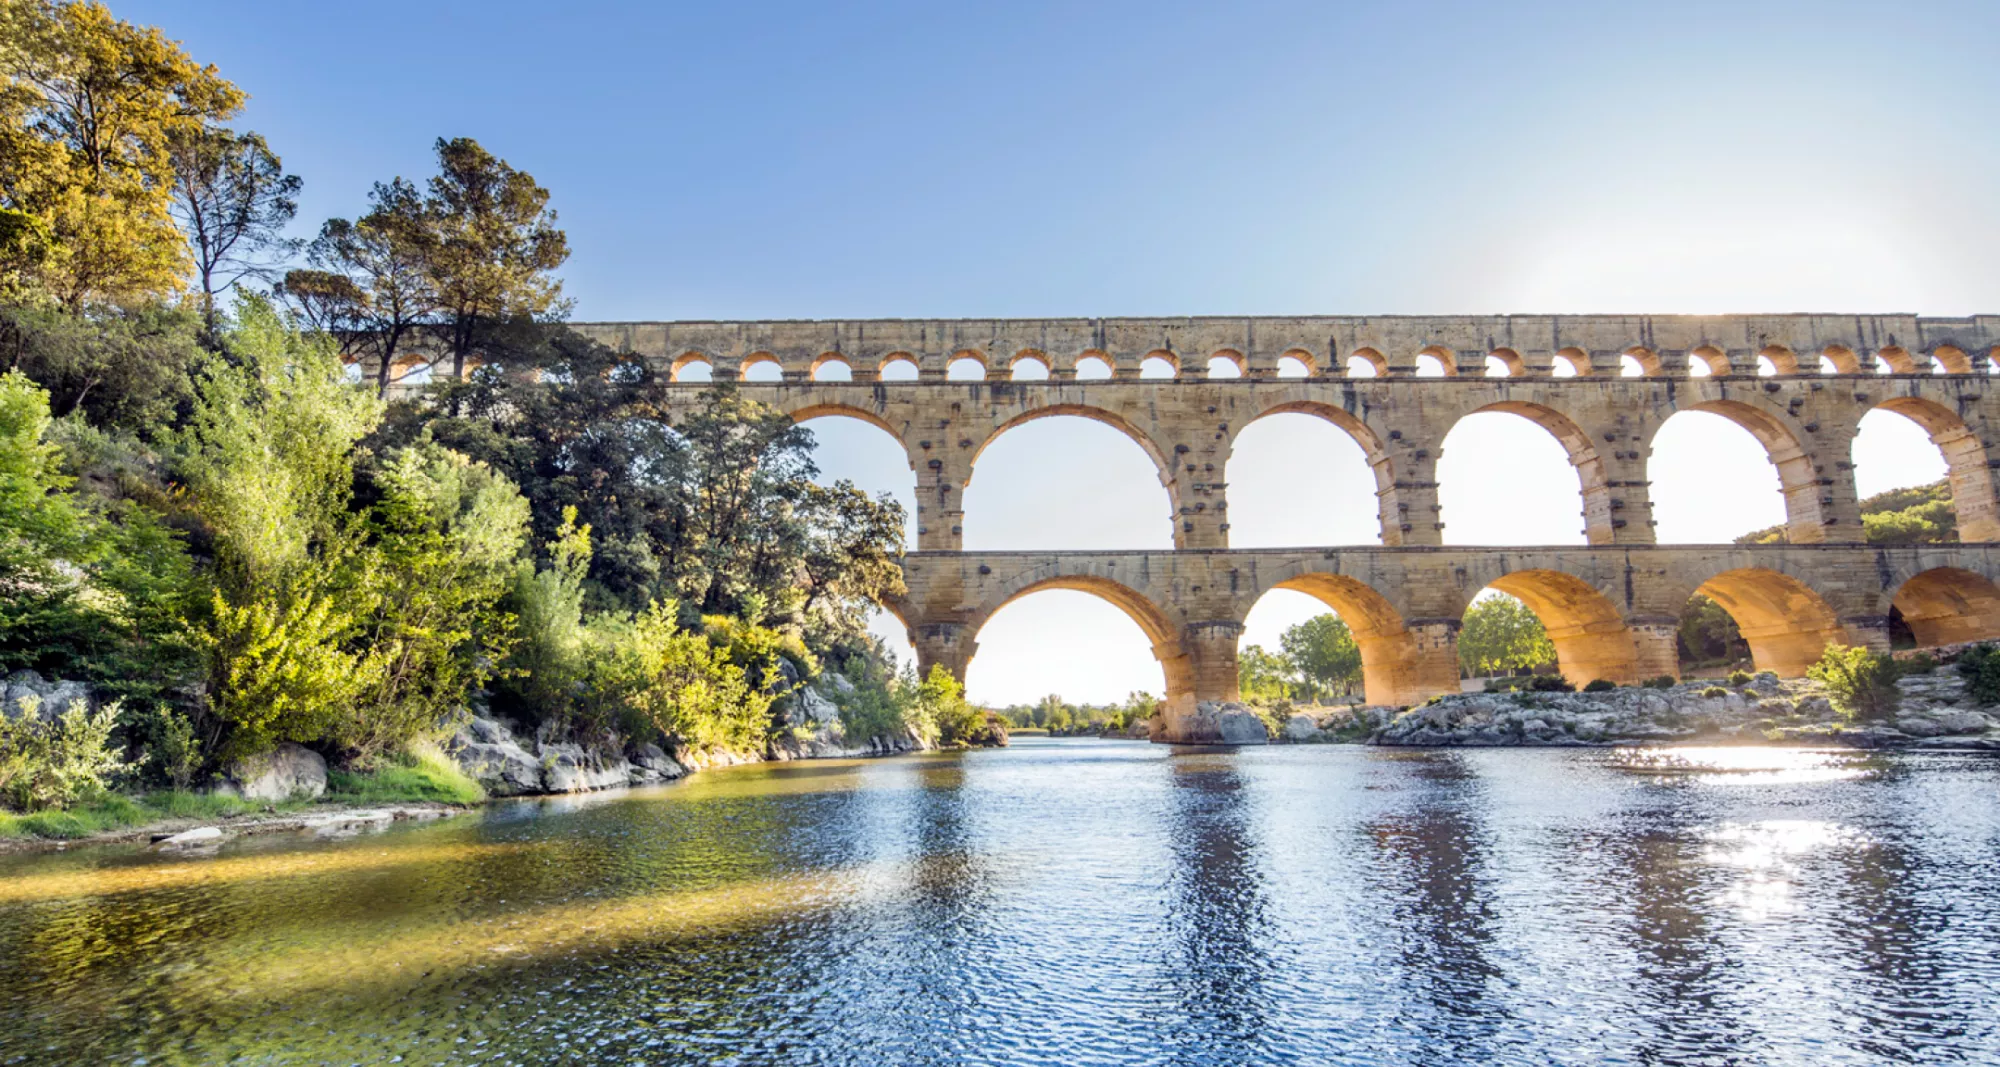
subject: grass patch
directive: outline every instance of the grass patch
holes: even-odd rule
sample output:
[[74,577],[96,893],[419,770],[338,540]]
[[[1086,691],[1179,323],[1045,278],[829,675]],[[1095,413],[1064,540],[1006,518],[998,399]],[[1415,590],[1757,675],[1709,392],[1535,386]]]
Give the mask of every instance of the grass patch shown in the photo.
[[463,805],[477,804],[486,799],[485,790],[434,747],[406,752],[395,761],[367,771],[329,771],[327,799],[352,803],[370,803],[424,801]]
[[269,809],[287,811],[310,807],[312,800],[298,800],[269,804],[233,797],[181,791],[165,791],[137,796],[113,792],[65,810],[50,810],[26,814],[0,812],[0,838],[30,838],[69,840],[171,820],[214,821]]

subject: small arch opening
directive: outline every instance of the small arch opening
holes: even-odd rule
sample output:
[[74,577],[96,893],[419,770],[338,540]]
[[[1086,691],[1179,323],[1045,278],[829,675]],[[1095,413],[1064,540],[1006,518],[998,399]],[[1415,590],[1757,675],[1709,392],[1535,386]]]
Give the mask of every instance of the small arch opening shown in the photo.
[[1035,353],[1024,353],[1015,358],[1010,367],[1010,379],[1017,381],[1035,381],[1048,380],[1051,376],[1051,368],[1045,357]]
[[1114,375],[1111,363],[1100,355],[1085,355],[1076,362],[1076,380],[1099,380],[1112,379]]
[[758,353],[746,358],[739,371],[739,380],[750,382],[777,382],[783,380],[782,367],[776,357],[768,353]]
[[1211,379],[1234,379],[1243,377],[1244,371],[1238,357],[1227,354],[1219,354],[1209,358],[1206,367],[1206,376]]
[[980,381],[986,378],[986,367],[981,360],[973,356],[962,354],[953,358],[947,366],[947,380],[960,381]]
[[811,370],[812,380],[823,382],[853,382],[853,369],[845,358],[834,356],[821,356],[814,364]]
[[878,371],[878,378],[882,381],[916,381],[921,377],[918,363],[910,355],[896,354],[885,358]]
[[1276,376],[1280,378],[1305,378],[1314,376],[1314,363],[1310,355],[1300,350],[1292,350],[1281,356],[1277,363]]
[[1175,363],[1168,358],[1158,354],[1146,356],[1140,367],[1140,378],[1145,379],[1172,379],[1178,377],[1178,369]]
[[1444,359],[1437,355],[1430,353],[1421,353],[1416,357],[1415,368],[1415,377],[1422,378],[1441,378],[1450,376],[1449,369]]

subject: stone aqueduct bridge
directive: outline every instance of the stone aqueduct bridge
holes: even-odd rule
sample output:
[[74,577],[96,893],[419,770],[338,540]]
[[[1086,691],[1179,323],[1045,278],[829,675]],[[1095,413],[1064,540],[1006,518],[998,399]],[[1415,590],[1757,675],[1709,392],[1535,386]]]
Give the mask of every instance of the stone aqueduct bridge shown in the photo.
[[[1805,316],[1705,317],[1368,317],[583,324],[578,329],[669,366],[677,380],[699,362],[717,379],[742,379],[760,364],[776,364],[782,380],[741,387],[799,419],[854,416],[901,441],[918,480],[918,548],[903,561],[909,593],[890,607],[908,627],[922,667],[942,663],[963,678],[981,624],[1009,600],[1047,587],[1090,591],[1119,607],[1145,631],[1165,672],[1169,706],[1160,740],[1187,741],[1194,702],[1237,697],[1236,645],[1249,607],[1269,588],[1292,588],[1320,598],[1353,626],[1362,650],[1367,701],[1403,705],[1457,689],[1456,631],[1468,601],[1487,585],[1519,597],[1545,621],[1567,677],[1627,683],[1676,671],[1675,623],[1690,594],[1706,593],[1736,617],[1760,667],[1799,675],[1830,640],[1886,648],[1892,607],[1925,645],[2000,635],[2000,543],[1994,483],[2000,388],[1989,376],[2000,344],[2000,317]],[[1060,414],[1097,419],[1131,436],[1153,461],[1170,500],[1174,552],[962,553],[962,499],[982,450],[1014,425]],[[1229,550],[1228,466],[1234,438],[1259,417],[1299,412],[1329,420],[1359,442],[1375,472],[1382,547]],[[1510,548],[1444,547],[1435,474],[1446,434],[1469,413],[1507,411],[1541,424],[1564,446],[1577,472],[1585,547]],[[1711,411],[1746,427],[1766,448],[1786,496],[1788,545],[1656,547],[1646,467],[1655,434],[1672,414]],[[1849,448],[1862,416],[1880,407],[1918,422],[1949,464],[1962,545],[1864,547]],[[1150,358],[1174,368],[1172,379],[1139,377]],[[886,381],[884,370],[913,363],[915,380]],[[1040,365],[1045,380],[1014,380],[1019,367]],[[979,381],[947,374],[975,360]],[[1428,358],[1444,376],[1417,377]],[[1642,376],[1621,377],[1630,357]],[[1364,362],[1375,377],[1349,377]],[[840,366],[851,381],[825,381]]]

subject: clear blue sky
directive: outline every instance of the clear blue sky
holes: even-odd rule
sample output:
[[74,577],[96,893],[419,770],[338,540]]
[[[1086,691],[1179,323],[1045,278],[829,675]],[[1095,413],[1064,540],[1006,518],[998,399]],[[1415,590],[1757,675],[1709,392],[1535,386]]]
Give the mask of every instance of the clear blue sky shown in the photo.
[[[2000,311],[1999,72],[1976,47],[2000,38],[2000,3],[1766,3],[870,5],[347,2],[338,5],[122,0],[117,15],[161,27],[253,95],[246,118],[306,181],[302,223],[359,211],[371,181],[429,174],[435,137],[469,135],[549,186],[574,250],[564,274],[580,319],[1310,313],[1892,311],[1950,314]],[[969,548],[1165,546],[1167,500],[1135,444],[1098,425],[1059,418],[1025,426],[991,448],[967,494]],[[1240,544],[1373,543],[1373,489],[1351,441],[1300,416],[1252,428],[1231,465],[1233,535]],[[970,682],[974,697],[1005,703],[1053,691],[1096,701],[1160,683],[1136,626],[1081,594],[1043,593],[1005,610],[984,632]],[[1575,477],[1551,438],[1514,416],[1479,415],[1448,439],[1439,475],[1452,542],[1580,543]],[[1693,413],[1668,424],[1652,467],[1663,541],[1718,541],[1781,516],[1774,474],[1746,433]],[[1856,454],[1864,493],[1941,476],[1935,449],[1896,416],[1875,415]],[[878,431],[822,420],[827,472],[909,498],[911,472]],[[1276,594],[1259,606],[1246,640],[1267,643],[1314,604]],[[1026,526],[1008,517],[1028,501],[1057,501],[1071,517],[1061,526]]]

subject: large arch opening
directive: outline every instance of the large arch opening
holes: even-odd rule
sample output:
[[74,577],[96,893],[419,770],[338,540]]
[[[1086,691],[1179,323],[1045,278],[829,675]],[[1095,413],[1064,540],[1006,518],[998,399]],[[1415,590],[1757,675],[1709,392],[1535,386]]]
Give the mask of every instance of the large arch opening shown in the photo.
[[[1396,486],[1397,478],[1393,463],[1379,436],[1357,417],[1339,406],[1302,401],[1277,405],[1253,418],[1239,433],[1224,471],[1231,488],[1231,538],[1235,542],[1239,503],[1235,458],[1243,440],[1257,427],[1281,416],[1304,415],[1332,425],[1358,450],[1371,473],[1375,504],[1372,536],[1363,532],[1370,520],[1354,504],[1363,498],[1342,494],[1329,501],[1300,500],[1296,479],[1285,476],[1300,469],[1298,454],[1314,456],[1309,468],[1324,468],[1339,477],[1344,447],[1336,437],[1300,430],[1291,419],[1281,419],[1275,433],[1263,432],[1252,438],[1252,449],[1281,450],[1300,444],[1332,450],[1285,455],[1279,464],[1259,464],[1252,468],[1249,492],[1259,502],[1252,505],[1252,538],[1296,536],[1306,531],[1324,529],[1333,540],[1293,542],[1289,544],[1400,544],[1403,522]],[[1293,498],[1287,501],[1280,495],[1288,484]],[[1267,547],[1287,542],[1259,542]],[[1256,547],[1247,541],[1238,547]],[[1330,521],[1323,512],[1334,511]]]
[[1610,543],[1613,538],[1610,495],[1602,464],[1587,435],[1559,411],[1522,401],[1491,404],[1459,419],[1440,445],[1437,466],[1438,495],[1445,543],[1491,545]]
[[1970,570],[1945,567],[1922,571],[1904,582],[1892,596],[1893,609],[1914,640],[1915,647],[1925,648],[2000,638],[2000,589],[1991,579]]
[[[1425,656],[1399,613],[1383,594],[1351,576],[1313,572],[1280,581],[1254,605],[1240,645],[1269,640],[1271,628],[1276,627],[1281,645],[1283,629],[1330,611],[1350,633],[1359,656],[1360,689],[1364,703],[1372,705],[1410,704],[1438,692],[1455,691],[1457,676],[1453,665]],[[1304,594],[1305,601],[1281,593]]]
[[1350,626],[1322,600],[1296,589],[1273,588],[1258,599],[1244,619],[1244,630],[1238,642],[1239,688],[1244,700],[1254,702],[1282,699],[1309,705],[1358,702],[1363,696],[1364,681],[1359,650]]
[[[1634,684],[1640,680],[1635,642],[1621,612],[1609,596],[1576,576],[1553,570],[1534,569],[1513,572],[1490,583],[1487,589],[1517,600],[1538,622],[1552,649],[1558,671],[1578,688],[1599,678],[1617,684]],[[1476,631],[1470,610],[1460,633],[1461,648],[1486,636]],[[1534,662],[1522,662],[1518,666],[1534,667]]]
[[1301,411],[1279,411],[1256,418],[1236,434],[1227,462],[1229,544],[1239,548],[1333,545],[1373,545],[1382,542],[1378,496],[1383,486],[1362,443],[1347,425],[1320,414]]
[[[905,448],[888,426],[866,411],[829,405],[804,409],[793,414],[794,420],[809,426],[814,438],[813,462],[818,469],[814,481],[830,487],[844,481],[872,497],[887,496],[903,506],[905,520],[903,535],[905,549],[915,548],[917,519],[914,471]],[[899,663],[915,663],[906,625],[880,606],[870,612],[867,629]]]
[[1010,595],[988,614],[972,621],[975,646],[965,667],[968,699],[989,707],[1004,708],[1035,704],[1046,696],[1055,695],[1070,703],[1103,704],[1122,702],[1135,691],[1159,695],[1187,692],[1187,666],[1173,628],[1148,599],[1116,581],[1088,576],[1065,576],[1036,582]]
[[1802,677],[1808,668],[1818,661],[1829,643],[1849,643],[1849,637],[1830,606],[1819,594],[1798,579],[1777,571],[1760,568],[1738,568],[1714,575],[1694,591],[1718,604],[1733,619],[1758,671],[1772,671],[1783,677]]
[[1172,548],[1173,509],[1163,455],[1144,434],[1107,411],[1068,405],[1039,409],[1013,420],[988,437],[971,458],[971,473],[963,498],[967,550],[1102,550]]
[[[1985,445],[1955,412],[1935,401],[1914,397],[1893,397],[1875,406],[1861,420],[1851,450],[1857,494],[1863,499],[1864,522],[1870,542],[1891,543],[1950,541],[1982,542],[2000,540],[2000,513]],[[1951,517],[1948,530],[1940,520],[1948,509]]]
[[1716,401],[1689,407],[1669,417],[1653,435],[1647,467],[1658,544],[1726,544],[1755,532],[1761,539],[1807,543],[1824,541],[1817,479],[1810,461],[1787,428],[1770,415],[1739,401]]

